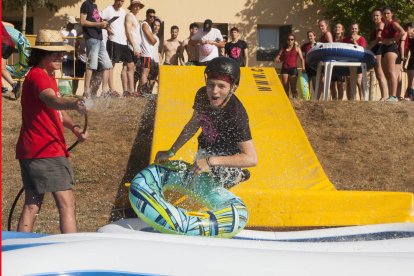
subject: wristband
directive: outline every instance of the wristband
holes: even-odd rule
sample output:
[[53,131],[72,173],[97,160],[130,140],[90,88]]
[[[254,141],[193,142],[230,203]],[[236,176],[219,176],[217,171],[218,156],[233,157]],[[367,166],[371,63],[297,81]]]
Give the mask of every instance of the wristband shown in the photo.
[[81,126],[77,124],[76,124],[72,126],[71,131],[74,132],[74,130],[76,127],[81,128]]
[[167,151],[168,157],[173,157],[175,155],[174,151],[170,150]]
[[207,165],[210,167],[212,167],[212,166],[210,162],[210,156],[206,158]]

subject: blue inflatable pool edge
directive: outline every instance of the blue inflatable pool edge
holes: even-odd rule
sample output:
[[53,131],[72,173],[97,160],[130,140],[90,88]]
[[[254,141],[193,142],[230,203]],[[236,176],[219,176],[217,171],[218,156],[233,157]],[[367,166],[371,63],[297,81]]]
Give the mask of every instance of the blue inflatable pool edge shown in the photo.
[[374,67],[376,60],[375,56],[373,52],[360,46],[352,44],[337,42],[331,43],[316,43],[309,51],[306,56],[306,61],[312,68],[316,69],[319,62],[337,61],[350,62],[361,62],[365,63],[368,70]]
[[46,236],[48,236],[48,234],[34,233],[17,232],[11,231],[2,231],[1,237],[2,239],[2,241],[12,239],[17,239],[34,238],[38,238]]

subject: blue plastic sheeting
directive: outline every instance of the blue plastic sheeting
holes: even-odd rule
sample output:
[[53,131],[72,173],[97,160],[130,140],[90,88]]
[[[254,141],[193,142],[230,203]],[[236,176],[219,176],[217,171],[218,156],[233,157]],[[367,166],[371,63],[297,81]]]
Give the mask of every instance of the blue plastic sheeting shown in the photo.
[[33,238],[37,238],[41,237],[48,236],[48,234],[30,233],[19,232],[7,231],[2,231],[2,241],[10,239],[18,239]]

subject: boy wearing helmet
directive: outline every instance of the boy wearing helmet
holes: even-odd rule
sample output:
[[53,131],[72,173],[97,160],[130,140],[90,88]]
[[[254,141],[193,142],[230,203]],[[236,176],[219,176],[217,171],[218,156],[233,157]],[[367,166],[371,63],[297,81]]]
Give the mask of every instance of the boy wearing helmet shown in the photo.
[[172,146],[168,151],[158,151],[154,162],[163,162],[174,156],[177,151],[196,134],[201,126],[202,132],[198,138],[198,153],[193,166],[193,171],[198,174],[202,172],[210,172],[214,179],[227,188],[231,187],[248,178],[249,174],[247,170],[242,170],[242,168],[257,166],[257,157],[250,130],[248,116],[242,103],[234,94],[240,80],[240,68],[236,62],[226,57],[218,57],[210,61],[205,70],[206,86],[200,88],[196,94],[193,107],[194,111],[192,116]]

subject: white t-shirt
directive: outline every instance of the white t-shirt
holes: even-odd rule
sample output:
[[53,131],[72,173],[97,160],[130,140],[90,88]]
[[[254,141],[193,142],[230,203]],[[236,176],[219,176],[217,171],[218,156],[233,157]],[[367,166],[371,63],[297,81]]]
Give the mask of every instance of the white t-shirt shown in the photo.
[[[65,28],[64,28],[60,30],[60,34],[64,37],[64,43],[66,44],[74,47],[76,43],[77,32],[74,28],[70,31],[69,31]],[[73,54],[68,54],[64,55],[65,60],[66,59],[73,60]]]
[[[214,45],[209,44],[199,45],[199,62],[204,62],[212,60],[214,58],[219,56],[219,54],[218,47]],[[203,29],[201,29],[195,34],[191,37],[191,40],[200,40],[219,41],[223,41],[223,38],[221,34],[220,30],[219,30],[215,28],[211,28],[211,29],[208,33],[203,31]]]
[[113,34],[109,36],[109,40],[116,43],[123,45],[127,45],[127,40],[125,30],[125,25],[124,27],[125,21],[126,11],[122,8],[120,8],[117,12],[112,5],[110,5],[105,8],[101,13],[101,15],[102,19],[106,20],[110,20],[111,19],[115,16],[119,16],[119,18],[112,22],[109,26],[109,27],[113,33]]

